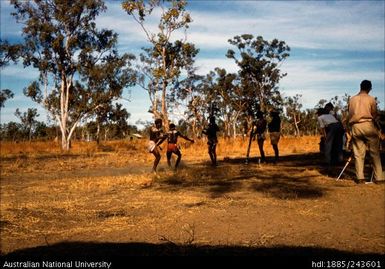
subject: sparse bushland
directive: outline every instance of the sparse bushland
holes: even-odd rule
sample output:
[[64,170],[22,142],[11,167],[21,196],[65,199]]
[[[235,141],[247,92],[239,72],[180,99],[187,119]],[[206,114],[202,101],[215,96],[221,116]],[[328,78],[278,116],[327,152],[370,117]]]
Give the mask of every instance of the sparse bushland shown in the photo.
[[[72,248],[77,246],[86,255],[105,251],[104,244],[116,244],[124,248],[136,243],[163,246],[162,253],[170,255],[170,243],[185,255],[205,245],[208,252],[225,247],[235,248],[234,253],[264,254],[278,247],[284,248],[287,254],[298,253],[296,249],[305,248],[307,252],[336,254],[346,252],[351,254],[368,253],[385,254],[384,186],[374,184],[356,185],[351,179],[354,174],[353,165],[349,166],[341,181],[336,181],[325,173],[321,165],[322,157],[318,152],[319,137],[283,137],[279,144],[282,157],[278,164],[257,164],[255,157],[248,165],[244,163],[247,140],[220,140],[218,148],[219,166],[214,168],[210,166],[206,142],[200,139],[194,143],[181,143],[183,156],[180,168],[176,173],[168,168],[163,154],[157,175],[150,173],[153,156],[146,151],[147,140],[112,141],[98,145],[93,142],[73,142],[71,153],[61,151],[61,145],[53,142],[1,143],[0,213],[1,231],[0,247],[1,255],[36,247],[45,247],[38,250],[30,249],[30,255],[45,255],[45,251],[63,255],[67,254],[77,255]],[[274,156],[268,139],[265,145],[267,157]],[[146,248],[140,249],[133,250],[141,255],[151,255]],[[255,142],[250,157],[260,156]],[[82,248],[81,244],[89,244],[90,249]],[[121,252],[122,257],[130,253]],[[336,167],[337,173],[342,167]]]

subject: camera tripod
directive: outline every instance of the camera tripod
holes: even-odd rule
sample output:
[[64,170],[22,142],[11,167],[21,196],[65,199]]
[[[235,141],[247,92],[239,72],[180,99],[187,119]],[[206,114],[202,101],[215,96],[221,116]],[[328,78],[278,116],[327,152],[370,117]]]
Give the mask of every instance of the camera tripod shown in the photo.
[[[340,180],[341,177],[344,172],[353,158],[353,155],[350,155],[345,165],[339,175],[336,179],[336,181]],[[371,175],[370,181],[366,183],[372,183],[373,181],[374,174],[374,170],[373,168]]]

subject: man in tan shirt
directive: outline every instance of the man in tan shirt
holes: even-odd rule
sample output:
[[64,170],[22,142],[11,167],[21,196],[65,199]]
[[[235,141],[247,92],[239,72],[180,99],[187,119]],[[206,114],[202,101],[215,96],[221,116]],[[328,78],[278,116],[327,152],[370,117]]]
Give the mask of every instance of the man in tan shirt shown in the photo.
[[375,126],[375,119],[377,115],[377,105],[375,99],[368,94],[372,88],[371,82],[367,80],[363,80],[360,85],[360,92],[349,100],[348,111],[349,109],[349,124],[351,128],[352,141],[352,145],[355,162],[356,178],[357,176],[356,182],[361,183],[365,182],[364,171],[364,164],[367,147],[370,154],[376,183],[384,183],[385,181],[383,177],[380,153],[379,148],[380,139],[379,138],[379,131]]

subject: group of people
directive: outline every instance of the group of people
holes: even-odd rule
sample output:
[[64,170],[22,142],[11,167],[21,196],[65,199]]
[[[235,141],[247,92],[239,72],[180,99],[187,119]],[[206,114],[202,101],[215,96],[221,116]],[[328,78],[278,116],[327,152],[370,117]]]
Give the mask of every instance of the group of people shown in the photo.
[[[364,171],[364,166],[366,151],[368,150],[371,158],[373,170],[374,180],[377,183],[384,183],[385,181],[382,170],[380,151],[380,130],[376,128],[377,106],[375,98],[369,95],[372,85],[370,81],[365,80],[360,83],[360,92],[356,95],[350,98],[348,105],[348,119],[347,124],[343,125],[341,118],[337,116],[331,103],[326,104],[324,108],[319,108],[317,112],[320,131],[324,141],[324,146],[323,150],[326,164],[330,170],[335,164],[343,163],[343,149],[345,132],[349,132],[351,139],[353,154],[355,160],[356,182],[361,183],[365,182]],[[155,125],[151,127],[150,134],[149,150],[155,157],[153,168],[155,173],[161,157],[160,150],[160,145],[167,139],[168,143],[167,148],[167,162],[170,167],[172,154],[176,154],[177,158],[174,169],[177,169],[181,159],[181,152],[177,144],[178,136],[193,143],[194,141],[176,130],[175,124],[170,124],[170,130],[164,134],[162,130],[162,119],[155,119]],[[268,123],[262,111],[258,111],[256,115],[256,119],[252,127],[251,134],[252,138],[256,139],[259,149],[261,158],[261,162],[266,162],[264,148],[264,142],[266,138],[266,129],[269,132],[271,144],[274,150],[274,164],[279,160],[279,152],[278,143],[280,139],[281,121],[278,111],[274,110],[270,112],[271,121]],[[213,166],[217,165],[216,147],[218,142],[217,135],[219,128],[215,121],[215,117],[210,115],[208,127],[203,130],[203,134],[207,135],[208,152]]]
[[256,115],[256,120],[254,124],[253,123],[252,134],[253,138],[257,140],[257,142],[261,158],[260,161],[265,163],[266,161],[264,150],[264,142],[266,138],[266,130],[268,130],[270,137],[270,141],[274,151],[274,158],[273,163],[277,162],[279,158],[279,152],[278,143],[280,139],[281,120],[279,116],[279,112],[275,110],[271,110],[270,115],[271,120],[268,124],[262,111],[258,111]]
[[[148,146],[148,151],[154,155],[155,159],[153,165],[152,171],[156,173],[158,164],[159,164],[161,157],[161,150],[160,145],[167,139],[167,151],[166,153],[168,166],[171,167],[171,162],[172,154],[175,154],[177,157],[174,168],[175,172],[176,171],[181,160],[182,155],[180,149],[178,145],[178,138],[181,137],[186,140],[194,143],[194,140],[189,138],[176,129],[175,124],[171,123],[169,126],[169,132],[164,133],[162,128],[163,124],[162,119],[156,119],[154,125],[150,129],[150,140]],[[207,135],[208,141],[208,152],[213,166],[217,166],[217,162],[216,147],[218,142],[217,135],[219,128],[215,121],[215,117],[211,116],[209,119],[209,123],[207,127],[203,131],[204,134]]]
[[156,172],[159,163],[161,158],[160,145],[167,139],[168,144],[167,145],[167,154],[166,152],[168,166],[171,167],[171,160],[172,154],[177,155],[177,159],[175,163],[174,170],[177,170],[179,164],[182,156],[181,152],[177,143],[179,136],[186,140],[194,143],[194,140],[187,137],[180,132],[176,130],[175,124],[171,123],[169,126],[169,131],[166,133],[164,133],[162,127],[163,123],[161,119],[155,119],[155,125],[151,127],[150,132],[150,139],[148,147],[148,151],[154,155],[155,157],[152,170]]
[[[274,150],[274,158],[273,163],[277,162],[279,158],[279,152],[278,143],[280,139],[281,120],[279,116],[279,112],[273,109],[270,113],[271,120],[268,124],[262,111],[258,111],[256,114],[256,120],[253,124],[251,130],[251,138],[258,141],[257,142],[261,158],[261,162],[266,162],[265,154],[264,149],[264,142],[266,138],[266,130],[269,130],[271,144]],[[218,141],[216,133],[219,131],[218,125],[215,122],[215,116],[210,116],[210,122],[207,128],[203,130],[203,134],[206,134],[208,139],[208,152],[213,166],[217,166],[216,147]]]
[[[150,129],[150,140],[148,146],[148,151],[153,154],[155,158],[152,169],[155,173],[161,158],[160,145],[167,139],[167,154],[166,152],[168,166],[171,167],[171,160],[172,154],[178,155],[175,163],[174,170],[177,170],[179,164],[182,156],[181,152],[177,143],[179,136],[186,140],[194,143],[194,140],[189,138],[176,130],[175,124],[171,123],[169,126],[169,131],[165,134],[162,129],[163,123],[161,119],[156,119],[154,125]],[[252,137],[257,140],[258,145],[261,157],[261,162],[266,162],[264,150],[263,148],[266,137],[266,130],[269,130],[271,143],[273,147],[275,156],[273,162],[276,163],[279,158],[279,153],[278,144],[280,137],[281,119],[280,121],[279,112],[274,110],[270,112],[271,120],[268,124],[264,116],[264,114],[260,111],[257,112],[257,118],[252,127],[251,134]],[[217,158],[216,149],[218,141],[217,134],[219,129],[214,116],[210,116],[208,126],[201,132],[207,136],[208,152],[212,166],[217,166]]]
[[323,141],[323,152],[325,157],[325,161],[328,167],[328,171],[331,171],[333,165],[343,162],[343,147],[345,134],[348,132],[351,140],[351,144],[355,163],[356,183],[360,184],[365,182],[364,171],[364,167],[366,151],[370,154],[373,171],[374,181],[381,184],[385,182],[382,170],[380,151],[380,134],[381,130],[376,125],[376,120],[378,115],[376,99],[368,94],[372,88],[371,82],[367,80],[363,80],[360,85],[360,92],[356,95],[350,98],[348,105],[348,118],[344,127],[341,118],[337,116],[331,103],[326,104],[324,108],[319,108],[317,111],[319,125],[321,134],[321,144]]

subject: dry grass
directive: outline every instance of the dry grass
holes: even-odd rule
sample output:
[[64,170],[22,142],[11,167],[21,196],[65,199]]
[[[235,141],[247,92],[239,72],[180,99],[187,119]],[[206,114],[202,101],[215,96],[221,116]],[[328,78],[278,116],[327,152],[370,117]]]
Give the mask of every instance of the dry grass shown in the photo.
[[110,141],[104,142],[99,145],[95,142],[85,142],[77,141],[73,142],[70,152],[66,152],[62,150],[60,142],[49,141],[43,142],[38,141],[28,142],[6,142],[2,141],[0,151],[2,156],[24,156],[22,155],[36,156],[48,154],[67,155],[69,154],[74,155],[87,155],[91,156],[96,153],[101,152],[119,152],[124,151],[137,150],[144,145],[145,141],[143,140],[130,141],[126,140],[119,140],[117,141]]
[[[140,177],[123,176],[125,177],[110,177],[98,179],[85,177],[81,178],[65,178],[47,181],[42,184],[38,180],[27,185],[1,185],[2,200],[1,205],[2,239],[8,242],[15,242],[28,238],[35,243],[40,241],[40,245],[45,239],[49,242],[59,240],[80,233],[98,231],[103,233],[107,229],[115,229],[116,225],[125,224],[128,218],[125,214],[126,207],[138,206],[138,202],[134,202],[130,205],[126,204],[123,198],[125,186],[134,186],[145,180]],[[12,246],[12,245],[2,246],[3,251]],[[101,229],[100,225],[109,223],[111,225],[106,225]],[[116,190],[121,190],[117,194]]]
[[[47,154],[66,155],[84,155],[91,156],[96,153],[107,152],[124,153],[134,151],[139,154],[145,152],[146,148],[147,140],[124,140],[101,142],[100,146],[93,142],[82,142],[76,141],[72,143],[72,147],[70,152],[65,152],[61,150],[59,142],[50,141],[46,142],[1,142],[0,153],[1,157],[10,156],[39,156]],[[313,152],[318,150],[319,136],[305,136],[303,137],[281,137],[279,144],[280,151],[285,154],[308,152]],[[243,153],[246,149],[248,142],[248,138],[224,139],[220,137],[218,145],[218,155],[224,155],[234,153]],[[202,152],[206,152],[206,139],[197,140],[194,145],[180,138],[180,144],[187,150],[186,153],[193,157],[200,157]],[[271,148],[269,138],[265,142],[265,150],[269,155],[273,152]],[[251,147],[257,149],[256,142],[254,141]]]
[[[149,173],[154,157],[146,151],[147,140],[131,141],[113,141],[96,145],[96,143],[74,142],[70,153],[60,151],[60,145],[52,142],[14,143],[1,143],[1,202],[0,206],[1,224],[0,254],[27,247],[47,245],[65,241],[124,242],[156,242],[163,241],[185,244],[255,244],[263,246],[281,243],[282,222],[286,221],[296,227],[302,218],[304,225],[316,222],[332,214],[326,213],[335,201],[324,199],[330,185],[318,171],[309,168],[287,167],[284,173],[271,164],[261,168],[225,162],[218,170],[207,169],[208,156],[206,142],[200,139],[193,144],[181,140],[184,168],[176,174],[165,169],[165,157],[161,161],[162,172],[157,176]],[[318,151],[319,137],[282,137],[279,145],[282,156]],[[218,160],[245,158],[247,139],[226,140],[220,139],[218,147]],[[272,210],[277,210],[275,226],[270,226],[263,230],[264,222],[260,215]],[[260,222],[260,228],[246,226],[250,210]],[[302,230],[289,235],[300,244],[306,245],[310,243],[301,237]],[[359,246],[376,251],[383,251],[384,247],[376,243]],[[268,139],[265,145],[266,156],[273,156],[273,151]],[[258,147],[254,141],[250,156],[259,156]],[[342,197],[334,196],[342,204],[350,193],[341,192]],[[244,230],[229,225],[236,225],[237,217]],[[308,197],[314,199],[318,203],[308,203]],[[347,183],[342,182],[337,187],[344,187]],[[380,242],[381,236],[371,242]],[[250,231],[256,234],[250,237]]]
[[[154,157],[146,151],[147,140],[139,140],[131,141],[125,140],[104,142],[98,145],[94,142],[73,142],[71,152],[63,152],[60,148],[60,144],[53,142],[25,142],[21,143],[1,142],[0,152],[1,164],[1,175],[6,176],[15,173],[28,173],[44,171],[48,173],[60,171],[70,171],[82,169],[92,169],[98,167],[123,167],[127,166],[131,163],[138,163],[150,167]],[[318,151],[319,137],[282,137],[279,144],[280,154],[284,155]],[[222,160],[225,158],[236,158],[245,157],[248,140],[239,138],[227,140],[220,139],[217,149],[218,160]],[[182,148],[183,161],[208,161],[207,145],[205,140],[199,140],[192,144],[181,139],[180,143]],[[273,156],[273,151],[269,141],[267,139],[264,147],[266,156]],[[250,157],[259,156],[259,151],[256,142],[254,141],[251,148]],[[163,146],[163,157],[165,154],[165,143]]]

